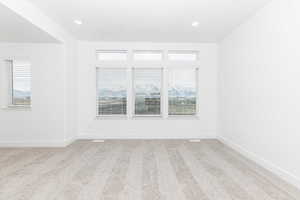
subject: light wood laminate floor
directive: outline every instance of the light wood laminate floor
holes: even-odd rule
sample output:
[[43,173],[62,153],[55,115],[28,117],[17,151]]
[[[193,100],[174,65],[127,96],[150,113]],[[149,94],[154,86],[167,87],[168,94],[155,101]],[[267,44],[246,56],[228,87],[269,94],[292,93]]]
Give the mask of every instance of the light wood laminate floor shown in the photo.
[[0,200],[108,200],[294,200],[299,199],[298,191],[271,174],[252,163],[216,140],[203,140],[199,143],[193,143],[183,140],[107,140],[103,143],[95,143],[85,140],[76,142],[66,148],[0,148]]

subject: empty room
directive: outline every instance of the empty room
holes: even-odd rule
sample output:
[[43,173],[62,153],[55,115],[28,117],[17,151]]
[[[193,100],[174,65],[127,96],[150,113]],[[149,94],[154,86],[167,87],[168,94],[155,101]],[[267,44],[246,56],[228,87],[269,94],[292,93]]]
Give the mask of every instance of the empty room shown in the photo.
[[0,0],[0,200],[300,200],[300,195],[300,31],[300,0]]

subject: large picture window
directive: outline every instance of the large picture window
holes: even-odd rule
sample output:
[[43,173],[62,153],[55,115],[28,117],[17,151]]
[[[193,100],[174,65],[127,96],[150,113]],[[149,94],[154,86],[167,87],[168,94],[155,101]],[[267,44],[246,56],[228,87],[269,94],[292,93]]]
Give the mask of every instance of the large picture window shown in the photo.
[[103,69],[97,68],[97,106],[98,104],[97,112],[98,116],[109,115],[126,115],[127,111],[127,80],[126,69]]
[[161,85],[162,73],[162,69],[134,69],[134,83],[135,105],[135,115],[160,115],[161,113]]
[[196,86],[197,78],[197,69],[170,69],[169,72],[168,83],[169,81],[168,88],[168,114],[171,115],[195,115],[197,110],[197,84]]
[[125,116],[129,118],[134,117],[150,117],[187,116],[198,116],[198,70],[199,58],[201,58],[197,50],[165,50],[161,49],[147,50],[129,49],[131,50],[96,50],[97,62],[96,74],[97,106],[97,116]]

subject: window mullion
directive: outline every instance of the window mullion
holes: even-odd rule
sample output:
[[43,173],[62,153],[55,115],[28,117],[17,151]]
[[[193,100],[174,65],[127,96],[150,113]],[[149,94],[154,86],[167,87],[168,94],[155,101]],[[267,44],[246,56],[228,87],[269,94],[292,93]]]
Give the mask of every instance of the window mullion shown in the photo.
[[13,98],[14,94],[13,96],[14,82],[13,84],[14,80],[14,76],[13,69],[14,69],[13,60],[10,61],[9,72],[9,105],[13,105],[14,103],[14,96]]
[[199,108],[200,106],[199,101],[200,103],[199,99],[200,101],[199,90],[199,70],[197,67],[195,70],[195,74],[196,78],[195,76],[196,83],[195,88],[196,86],[196,114],[195,112],[196,116],[199,116]]
[[133,71],[131,67],[130,66],[127,70],[127,103],[128,101],[127,106],[127,116],[128,118],[132,118],[133,114],[134,107],[132,106],[134,105],[133,102],[134,101],[133,94],[134,96],[133,89]]
[[165,66],[163,69],[163,73],[162,88],[162,112],[163,118],[167,118],[168,116],[168,70]]

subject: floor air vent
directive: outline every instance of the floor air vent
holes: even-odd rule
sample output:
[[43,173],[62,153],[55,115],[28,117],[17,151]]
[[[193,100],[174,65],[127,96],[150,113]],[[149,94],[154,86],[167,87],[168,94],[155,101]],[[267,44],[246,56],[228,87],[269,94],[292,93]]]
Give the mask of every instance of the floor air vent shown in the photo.
[[196,143],[201,142],[201,140],[199,139],[192,139],[190,140],[189,141],[189,142]]
[[102,140],[92,140],[92,142],[97,143],[102,143],[106,141]]

